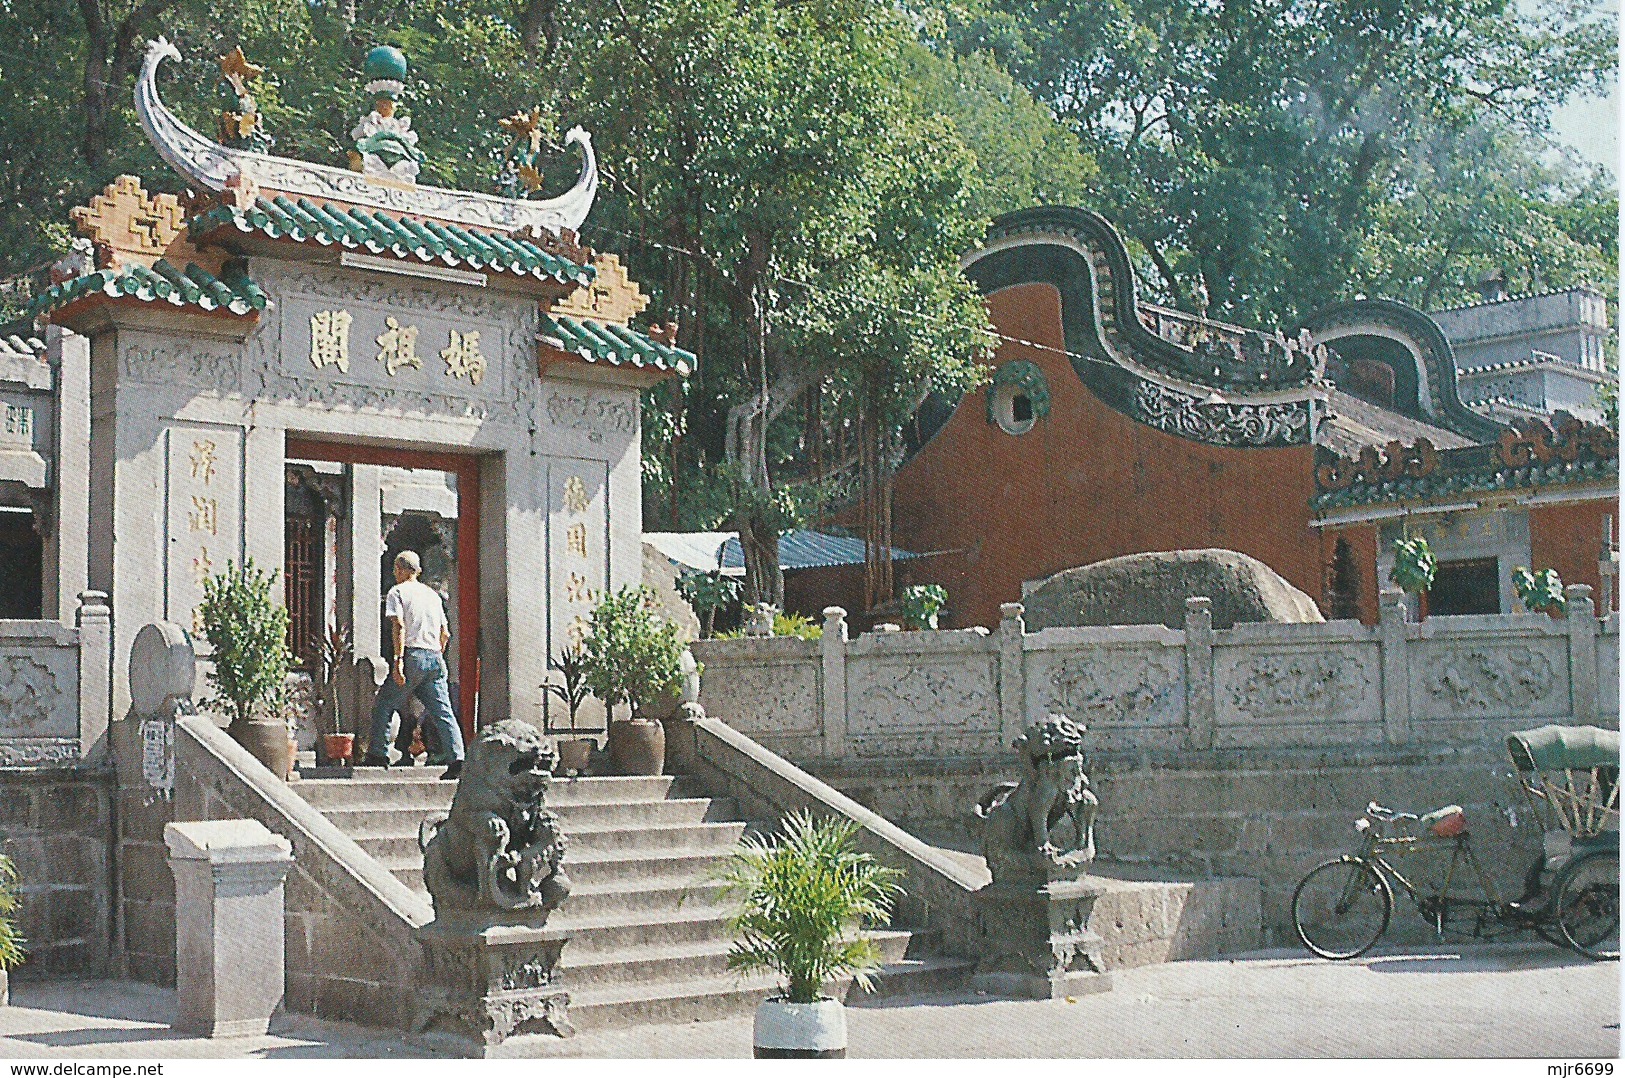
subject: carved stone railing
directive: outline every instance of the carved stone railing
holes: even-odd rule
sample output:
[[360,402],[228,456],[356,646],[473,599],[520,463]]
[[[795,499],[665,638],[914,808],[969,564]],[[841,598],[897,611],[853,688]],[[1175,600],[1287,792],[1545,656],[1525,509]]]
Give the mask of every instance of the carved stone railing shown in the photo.
[[822,642],[781,639],[697,642],[693,650],[705,666],[701,699],[706,711],[776,752],[798,761],[1000,757],[1022,726],[1056,710],[1088,723],[1092,747],[1107,752],[1324,748],[1493,743],[1508,730],[1550,722],[1618,726],[1619,617],[1595,618],[1589,586],[1573,585],[1564,618],[1527,614],[1438,617],[1407,623],[1400,592],[1385,593],[1377,626],[1348,621],[1313,624],[1242,624],[1215,631],[1207,598],[1188,599],[1185,626],[1066,627],[1026,633],[1020,604],[1006,604],[999,630],[870,634],[848,641],[844,610],[827,609]]
[[0,620],[0,767],[69,767],[99,764],[105,756],[109,712],[110,660],[110,614],[105,595],[96,591],[81,594],[76,626],[70,628],[55,620]]

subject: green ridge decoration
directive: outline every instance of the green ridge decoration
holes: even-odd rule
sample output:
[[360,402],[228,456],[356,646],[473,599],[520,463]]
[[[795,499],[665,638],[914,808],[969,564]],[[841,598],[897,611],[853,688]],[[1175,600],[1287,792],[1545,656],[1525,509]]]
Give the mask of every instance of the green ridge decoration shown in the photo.
[[223,99],[223,106],[218,121],[219,142],[229,147],[267,154],[275,141],[264,130],[263,119],[257,108],[257,104],[248,87],[248,83],[263,74],[264,68],[248,61],[239,45],[219,58],[221,77],[217,87]]
[[1005,386],[1013,386],[1025,392],[1031,403],[1035,420],[1041,420],[1050,413],[1051,399],[1047,379],[1040,368],[1034,363],[1024,360],[1015,360],[999,366],[994,372],[986,394],[987,421],[991,424],[998,425],[994,409],[997,390]]
[[330,203],[319,206],[304,197],[295,200],[279,195],[271,199],[259,197],[246,210],[220,205],[190,219],[188,236],[194,243],[217,242],[215,234],[225,229],[323,246],[337,246],[458,267],[512,274],[577,286],[592,283],[596,270],[550,253],[531,241],[430,221],[421,222],[376,211],[340,207]]
[[426,156],[417,148],[418,134],[410,129],[410,117],[397,111],[397,102],[404,93],[408,65],[404,53],[391,46],[377,46],[369,52],[364,62],[365,92],[373,95],[373,110],[361,119],[351,131],[354,142],[350,156],[352,169],[369,174],[384,175],[413,184]]
[[1407,539],[1396,539],[1393,545],[1395,560],[1389,579],[1407,592],[1418,594],[1428,591],[1431,587],[1437,570],[1437,561],[1425,538],[1421,536]]
[[512,136],[507,148],[498,181],[501,192],[506,198],[517,199],[540,196],[543,183],[543,174],[540,168],[543,114],[538,106],[527,112],[521,111],[499,121],[499,126]]
[[1547,568],[1533,573],[1528,567],[1520,566],[1513,569],[1512,580],[1515,591],[1527,611],[1534,613],[1553,611],[1560,613],[1566,612],[1567,606],[1563,583],[1555,569]]
[[98,270],[55,285],[39,295],[30,306],[30,315],[35,316],[59,309],[87,296],[102,295],[113,298],[130,298],[145,302],[163,302],[182,307],[191,306],[210,312],[218,311],[240,316],[254,315],[266,308],[267,296],[244,272],[240,263],[228,263],[219,279],[192,263],[183,271],[161,258],[150,267],[135,264],[120,268]]
[[694,353],[665,344],[627,326],[556,314],[544,316],[542,330],[543,342],[555,348],[592,362],[604,361],[617,366],[627,362],[633,366],[673,372],[685,377],[694,371],[697,360]]

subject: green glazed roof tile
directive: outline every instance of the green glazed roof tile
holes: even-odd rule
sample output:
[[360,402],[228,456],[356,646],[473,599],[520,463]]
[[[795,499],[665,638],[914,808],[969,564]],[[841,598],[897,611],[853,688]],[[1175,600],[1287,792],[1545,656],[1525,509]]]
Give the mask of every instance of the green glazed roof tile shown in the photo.
[[591,283],[595,270],[559,257],[529,241],[429,221],[419,222],[384,213],[342,208],[330,203],[319,206],[304,197],[294,201],[280,195],[272,199],[259,198],[247,209],[216,206],[189,221],[189,235],[196,242],[219,230],[229,228],[242,233],[259,233],[271,238],[351,248],[452,265],[465,264],[474,269],[487,269],[577,285]]
[[222,311],[241,316],[263,310],[267,303],[266,294],[240,271],[218,278],[192,263],[182,271],[166,260],[160,259],[151,268],[138,264],[118,269],[103,269],[54,285],[36,298],[30,308],[30,313],[37,316],[63,307],[82,298],[98,294],[115,298],[127,297],[150,303],[165,302],[178,307],[195,307],[207,311]]
[[635,367],[671,371],[685,377],[695,370],[696,356],[692,352],[663,344],[628,326],[555,314],[544,316],[542,335],[544,343],[592,362],[604,362],[616,367],[624,363]]

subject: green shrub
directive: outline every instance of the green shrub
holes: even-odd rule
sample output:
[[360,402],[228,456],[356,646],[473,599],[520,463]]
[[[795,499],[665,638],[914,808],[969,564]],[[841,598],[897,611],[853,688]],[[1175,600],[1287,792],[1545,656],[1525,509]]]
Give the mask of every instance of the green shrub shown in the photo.
[[756,835],[745,840],[720,876],[727,896],[741,902],[741,910],[728,921],[735,938],[728,954],[728,968],[740,971],[772,970],[784,978],[785,998],[792,1003],[816,1003],[828,981],[849,974],[867,991],[872,987],[872,974],[883,961],[874,940],[852,936],[859,925],[888,925],[894,900],[901,894],[901,870],[887,867],[854,847],[857,824],[845,819],[815,819],[805,810],[785,817],[783,835],[765,840]]
[[1393,548],[1395,561],[1389,579],[1407,592],[1418,594],[1428,591],[1431,587],[1437,570],[1437,561],[1425,538],[1418,535],[1414,538],[1394,540]]
[[293,659],[288,649],[289,616],[286,608],[273,596],[277,573],[258,570],[250,557],[239,567],[229,561],[225,571],[204,580],[204,600],[200,609],[204,636],[213,651],[208,681],[217,694],[206,703],[229,710],[235,723],[248,723],[257,709],[278,712],[284,707],[286,679]]
[[21,900],[17,890],[19,876],[13,860],[8,856],[0,854],[0,969],[11,969],[22,963],[26,956],[26,939],[17,930],[15,916],[20,907]]
[[[773,622],[773,636],[778,637],[792,637],[804,640],[821,640],[823,626],[805,615],[776,613]],[[715,639],[742,639],[744,635],[743,628],[717,633]]]
[[1528,567],[1518,566],[1512,571],[1512,581],[1515,590],[1526,610],[1535,613],[1554,611],[1561,613],[1567,609],[1563,583],[1555,570],[1548,568],[1532,573]]
[[681,661],[683,649],[678,627],[656,612],[657,596],[650,588],[629,585],[604,598],[589,615],[589,632],[581,648],[585,683],[608,708],[623,702],[630,705],[635,715],[644,706],[679,692],[683,676]]
[[946,604],[948,596],[945,588],[938,584],[913,585],[902,590],[900,601],[901,612],[910,626],[916,629],[936,629],[938,613]]

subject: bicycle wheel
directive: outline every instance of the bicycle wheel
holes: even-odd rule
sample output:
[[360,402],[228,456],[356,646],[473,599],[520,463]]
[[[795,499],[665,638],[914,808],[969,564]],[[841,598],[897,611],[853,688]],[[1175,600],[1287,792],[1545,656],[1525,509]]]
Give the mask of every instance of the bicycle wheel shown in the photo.
[[1323,863],[1309,872],[1295,889],[1292,900],[1292,913],[1297,937],[1313,953],[1326,959],[1343,960],[1355,958],[1370,949],[1385,932],[1390,922],[1394,901],[1389,885],[1371,865],[1359,858],[1345,857]]
[[1570,949],[1594,960],[1615,960],[1619,958],[1620,898],[1620,869],[1618,853],[1614,851],[1599,851],[1574,860],[1561,873],[1557,884],[1556,925]]

